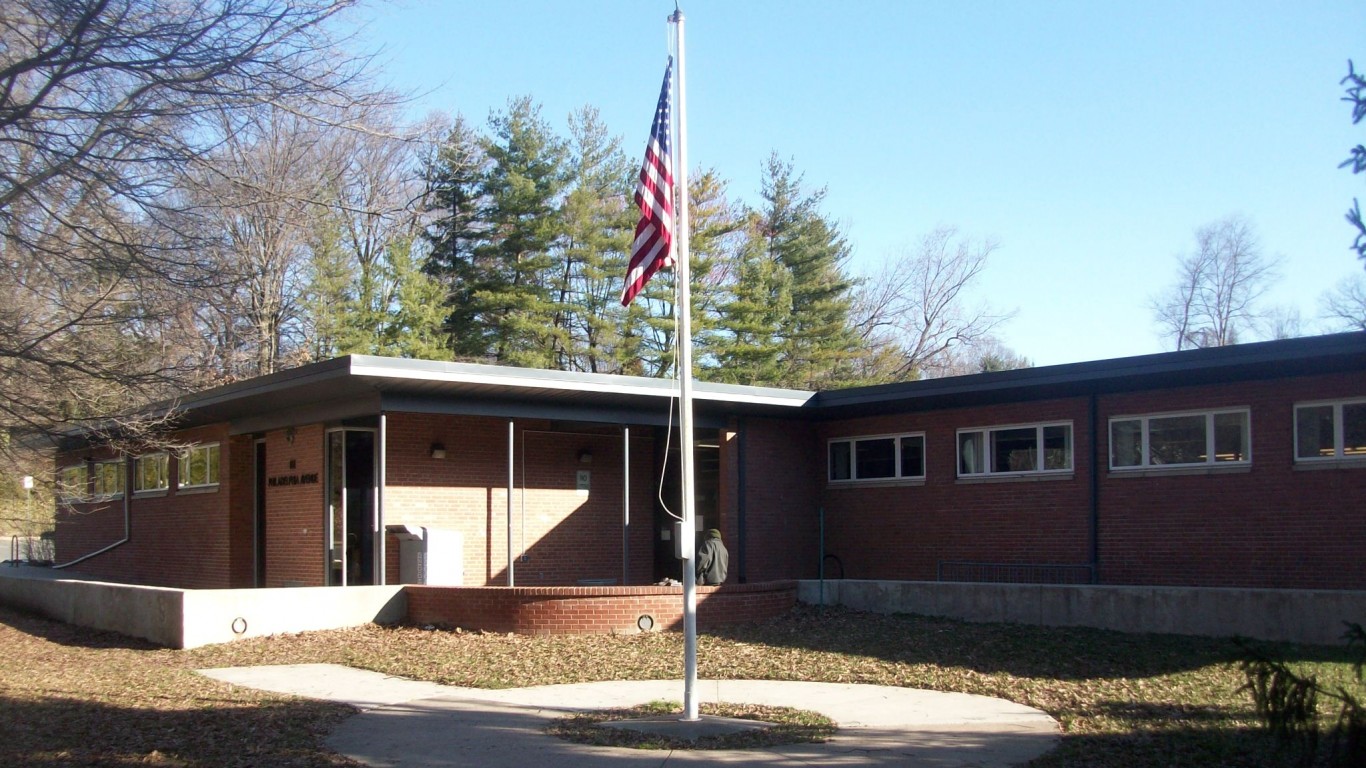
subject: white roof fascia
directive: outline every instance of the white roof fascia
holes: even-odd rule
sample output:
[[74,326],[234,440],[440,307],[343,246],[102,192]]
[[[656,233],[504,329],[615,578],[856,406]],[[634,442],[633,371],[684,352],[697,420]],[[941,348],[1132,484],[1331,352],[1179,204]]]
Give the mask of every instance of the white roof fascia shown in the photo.
[[[678,384],[672,380],[603,374],[516,368],[474,364],[451,363],[357,355],[352,355],[350,373],[354,376],[553,390],[656,397],[676,396]],[[693,393],[696,398],[710,401],[793,407],[804,406],[815,394],[809,391],[699,383]]]

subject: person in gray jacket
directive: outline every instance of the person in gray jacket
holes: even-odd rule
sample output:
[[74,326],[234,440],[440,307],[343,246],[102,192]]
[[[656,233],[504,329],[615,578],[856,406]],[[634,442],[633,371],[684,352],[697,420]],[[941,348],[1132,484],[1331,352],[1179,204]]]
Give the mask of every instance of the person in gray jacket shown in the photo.
[[716,529],[710,529],[706,532],[704,541],[697,548],[695,561],[696,581],[697,585],[720,585],[725,581],[728,571],[728,552],[722,540],[720,531]]

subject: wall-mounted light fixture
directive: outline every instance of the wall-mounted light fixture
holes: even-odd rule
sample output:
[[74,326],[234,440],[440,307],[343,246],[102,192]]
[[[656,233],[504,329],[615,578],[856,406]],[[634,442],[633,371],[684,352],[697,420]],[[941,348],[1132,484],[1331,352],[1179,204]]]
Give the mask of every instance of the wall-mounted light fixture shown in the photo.
[[290,427],[285,430],[285,438],[288,444],[293,444],[295,440],[296,431],[294,427]]
[[432,442],[430,449],[430,454],[432,459],[444,459],[446,456],[446,451],[443,444],[439,442]]
[[587,449],[584,449],[579,452],[578,457],[579,462],[583,464],[591,464],[593,459],[591,451]]

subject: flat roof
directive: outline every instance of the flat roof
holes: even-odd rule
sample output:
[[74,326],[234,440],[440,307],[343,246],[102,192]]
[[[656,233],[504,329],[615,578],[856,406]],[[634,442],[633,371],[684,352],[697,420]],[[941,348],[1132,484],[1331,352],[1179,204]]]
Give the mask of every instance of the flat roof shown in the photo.
[[[298,424],[371,417],[385,410],[639,424],[665,424],[678,386],[675,380],[641,377],[354,355],[311,364],[189,395],[175,405],[185,412],[187,425],[230,421],[236,434]],[[770,416],[827,419],[1004,402],[1186,386],[1319,373],[1366,370],[1366,331],[995,372],[817,392],[788,389],[695,382],[694,405],[698,426],[716,426],[733,416]]]
[[[231,421],[235,433],[258,431],[285,425],[371,416],[387,410],[645,424],[668,423],[670,402],[679,389],[675,380],[358,355],[324,361],[188,395],[174,405],[185,412],[187,424]],[[694,409],[700,425],[717,423],[731,415],[776,415],[805,407],[816,393],[800,390],[695,382]]]

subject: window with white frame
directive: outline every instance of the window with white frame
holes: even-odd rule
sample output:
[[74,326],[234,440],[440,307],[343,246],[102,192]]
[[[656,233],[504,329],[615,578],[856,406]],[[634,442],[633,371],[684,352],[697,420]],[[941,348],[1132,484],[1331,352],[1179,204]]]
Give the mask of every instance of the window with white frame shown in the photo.
[[1306,461],[1344,459],[1366,459],[1366,398],[1342,401],[1299,404],[1295,406],[1295,456],[1297,461]]
[[1110,419],[1110,466],[1112,470],[1128,470],[1161,467],[1190,467],[1250,464],[1250,412],[1246,409],[1226,410],[1114,417]]
[[1009,476],[1036,473],[1070,472],[1073,464],[1072,424],[1068,422],[1018,425],[983,428],[962,429],[958,431],[958,476],[963,477]]
[[179,457],[178,474],[178,489],[213,486],[219,484],[219,468],[220,446],[216,444],[194,446],[185,450]]
[[134,486],[135,492],[154,491],[166,490],[169,486],[169,474],[168,469],[169,459],[168,454],[160,453],[140,456],[135,461]]
[[925,475],[925,440],[923,432],[910,434],[870,436],[834,439],[829,441],[828,460],[828,478],[830,482],[909,479],[923,479]]
[[107,460],[94,463],[92,474],[93,495],[97,498],[107,499],[120,497],[124,494],[125,484],[125,462],[121,460]]
[[71,502],[77,502],[86,501],[89,497],[88,468],[86,464],[81,464],[60,468],[58,475],[58,496],[62,501]]

